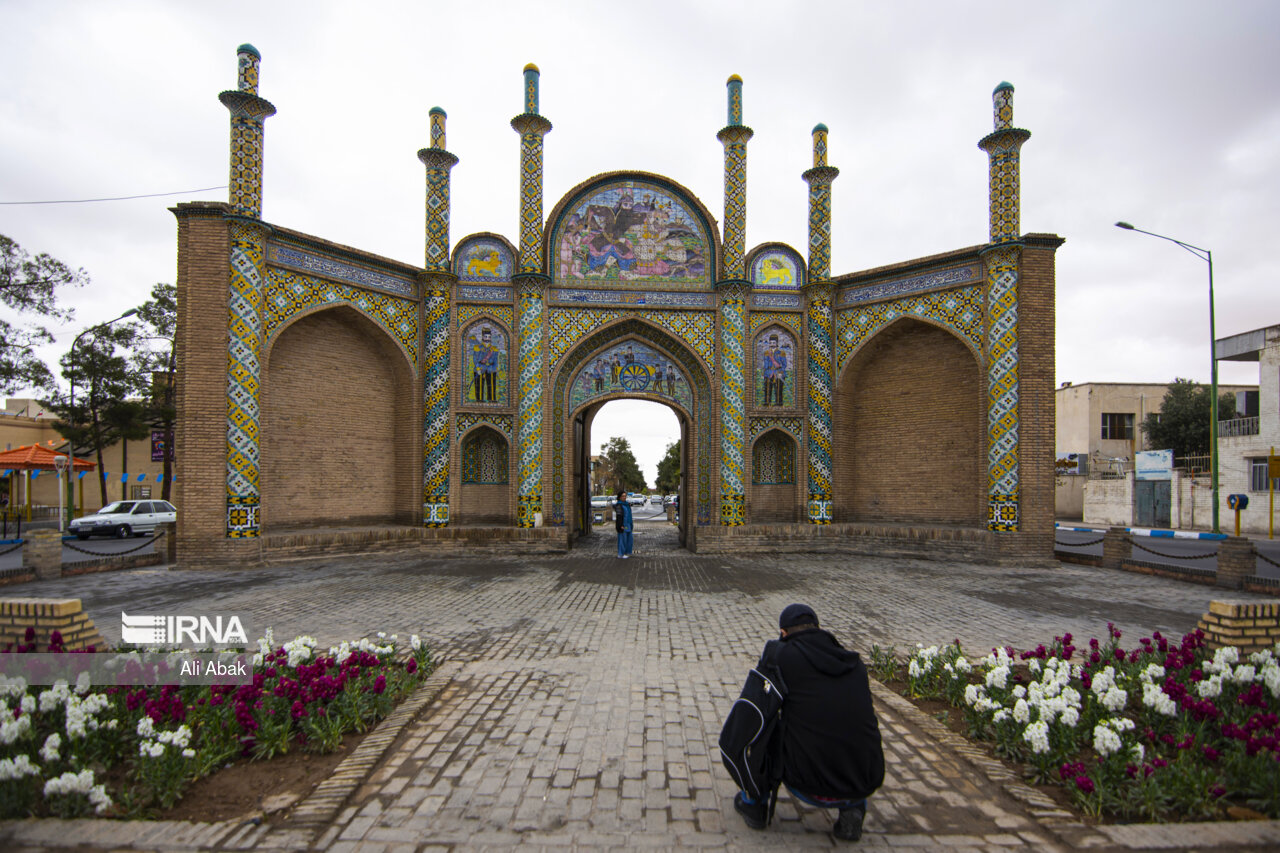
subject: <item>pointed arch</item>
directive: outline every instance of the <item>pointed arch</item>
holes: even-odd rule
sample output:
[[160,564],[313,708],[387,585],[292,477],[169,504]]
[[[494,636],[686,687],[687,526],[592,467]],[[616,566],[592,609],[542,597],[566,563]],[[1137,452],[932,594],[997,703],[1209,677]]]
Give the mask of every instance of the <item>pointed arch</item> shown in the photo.
[[494,525],[510,525],[514,521],[509,484],[513,481],[509,440],[501,431],[489,423],[478,423],[462,435],[459,445],[460,473],[459,482],[459,501],[454,521],[459,524]]
[[985,518],[985,450],[986,388],[980,360],[966,340],[944,325],[916,317],[900,317],[865,340],[843,368],[833,396],[835,520],[983,526]]
[[265,528],[342,523],[411,523],[417,518],[416,450],[421,418],[415,373],[398,344],[383,327],[354,307],[338,303],[299,313],[279,330],[264,354],[262,370],[261,466],[262,520]]
[[[689,457],[695,469],[689,482],[696,499],[696,518],[698,526],[712,523],[712,442],[711,438],[712,394],[708,371],[688,345],[660,327],[641,319],[632,318],[619,320],[601,327],[569,349],[552,371],[551,490],[552,499],[546,523],[565,526],[572,499],[569,490],[574,473],[571,469],[572,429],[576,413],[586,408],[582,405],[570,407],[569,384],[589,358],[616,342],[631,338],[642,341],[671,356],[692,387],[689,436],[693,447]],[[651,399],[671,406],[672,400],[633,392],[606,395],[611,399],[630,398]]]

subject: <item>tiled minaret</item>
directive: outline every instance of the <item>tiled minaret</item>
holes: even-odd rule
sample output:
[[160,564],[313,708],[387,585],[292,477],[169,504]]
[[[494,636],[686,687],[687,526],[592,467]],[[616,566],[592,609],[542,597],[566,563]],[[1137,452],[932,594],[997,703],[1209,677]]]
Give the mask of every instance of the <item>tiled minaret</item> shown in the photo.
[[424,334],[421,371],[423,379],[423,445],[422,520],[426,527],[443,527],[449,523],[449,404],[450,348],[449,343],[450,293],[456,278],[452,275],[449,257],[450,172],[459,159],[446,149],[446,112],[438,106],[429,110],[430,146],[417,152],[426,169],[425,249],[421,326]]
[[530,63],[524,70],[524,112],[511,120],[511,125],[520,135],[520,237],[518,269],[513,278],[517,299],[517,337],[518,381],[517,438],[519,458],[519,480],[517,498],[517,524],[521,527],[534,527],[542,511],[542,422],[545,312],[545,295],[549,279],[544,271],[541,255],[543,220],[543,138],[552,128],[551,123],[539,114],[539,69]]
[[1014,86],[1004,81],[993,92],[994,131],[978,143],[989,156],[989,248],[982,254],[986,267],[988,398],[988,528],[1002,533],[1019,529],[1019,398],[1018,286],[1021,249],[1020,220],[1020,149],[1031,133],[1012,126]]
[[260,53],[252,45],[244,44],[237,49],[238,77],[236,90],[221,92],[218,100],[231,111],[229,201],[231,207],[227,394],[226,535],[230,538],[250,538],[259,536],[260,486],[260,353],[262,342],[262,289],[265,272],[266,227],[261,221],[264,121],[276,113],[273,105],[258,95]]
[[744,413],[746,304],[751,289],[745,271],[746,173],[747,144],[754,132],[743,124],[742,79],[734,74],[728,80],[728,124],[717,134],[724,147],[724,215],[722,275],[716,285],[720,317],[720,349],[722,366],[721,407],[721,486],[720,519],[722,525],[737,526],[745,523],[744,461],[745,417]]
[[831,228],[831,187],[840,170],[827,164],[828,127],[819,123],[812,131],[813,149],[813,166],[802,175],[809,185],[809,277],[804,289],[808,318],[808,481],[807,521],[816,524],[829,524],[832,519],[832,439],[833,284],[830,278]]

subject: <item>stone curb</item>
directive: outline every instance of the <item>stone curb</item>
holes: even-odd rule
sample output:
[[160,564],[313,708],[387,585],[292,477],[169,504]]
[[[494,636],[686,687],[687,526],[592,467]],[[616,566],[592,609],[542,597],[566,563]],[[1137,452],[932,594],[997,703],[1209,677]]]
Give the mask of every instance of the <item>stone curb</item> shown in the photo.
[[1072,813],[1061,808],[1054,800],[1022,781],[1020,777],[1001,762],[988,756],[984,751],[920,710],[908,700],[872,678],[870,684],[876,701],[893,707],[894,711],[971,765],[1012,798],[1027,806],[1029,813],[1040,827],[1071,848],[1117,847],[1138,850],[1181,848],[1187,845],[1207,845],[1228,847],[1262,845],[1261,849],[1275,849],[1280,846],[1280,820],[1252,821],[1225,821],[1169,824],[1124,824],[1087,826]]
[[405,700],[364,739],[357,748],[338,765],[330,776],[322,782],[294,809],[292,813],[272,834],[307,829],[312,839],[335,820],[343,805],[366,779],[407,725],[414,720],[422,709],[431,703],[461,670],[461,663],[451,662],[437,667],[433,673],[409,698]]
[[130,821],[42,818],[0,821],[0,848],[11,849],[30,846],[42,849],[79,846],[112,847],[141,850],[281,848],[294,850],[308,848],[326,825],[335,819],[340,808],[363,781],[407,725],[452,681],[462,664],[453,662],[436,667],[431,676],[367,735],[358,747],[337,766],[332,774],[295,807],[293,814],[278,826],[235,820],[212,822],[172,821]]

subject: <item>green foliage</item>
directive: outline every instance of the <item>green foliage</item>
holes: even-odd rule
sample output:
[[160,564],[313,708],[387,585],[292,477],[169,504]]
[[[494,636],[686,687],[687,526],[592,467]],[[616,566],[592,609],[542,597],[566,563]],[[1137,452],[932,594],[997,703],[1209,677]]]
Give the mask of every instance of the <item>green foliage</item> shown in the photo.
[[609,478],[610,492],[615,494],[619,491],[643,491],[646,487],[645,480],[628,441],[621,437],[612,437],[605,446],[603,456],[608,461],[610,474]]
[[679,487],[681,476],[681,442],[677,441],[667,446],[665,456],[658,462],[656,480],[656,489],[663,494],[675,493]]
[[878,644],[872,644],[870,651],[870,671],[876,678],[883,682],[896,680],[902,667],[897,656],[896,646],[882,647]]
[[[1160,412],[1147,414],[1141,426],[1149,444],[1156,449],[1172,449],[1176,458],[1208,454],[1210,450],[1211,395],[1209,386],[1178,377],[1169,387],[1163,399]],[[1219,396],[1218,419],[1223,421],[1235,415],[1235,402],[1232,394],[1223,394]]]
[[[32,256],[17,243],[4,235],[0,235],[0,303],[21,316],[66,321],[73,317],[72,310],[57,307],[57,295],[60,288],[81,286],[89,281],[84,269],[74,270],[47,254]],[[26,321],[11,321],[0,317],[0,392],[10,394],[24,388],[35,388],[49,394],[56,388],[53,376],[47,366],[34,353],[34,346],[53,342],[52,334],[42,324]]]

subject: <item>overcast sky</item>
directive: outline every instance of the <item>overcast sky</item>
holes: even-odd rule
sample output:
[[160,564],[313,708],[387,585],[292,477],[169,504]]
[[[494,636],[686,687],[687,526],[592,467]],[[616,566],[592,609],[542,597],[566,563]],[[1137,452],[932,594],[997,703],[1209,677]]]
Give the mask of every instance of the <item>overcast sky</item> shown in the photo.
[[[554,125],[544,156],[546,211],[572,186],[602,171],[636,169],[664,174],[687,187],[722,220],[722,148],[714,135],[725,123],[725,79],[735,72],[744,78],[745,121],[756,133],[749,146],[747,247],[776,239],[804,249],[811,127],[820,121],[830,126],[830,162],[842,171],[834,186],[832,271],[843,274],[984,242],[987,237],[987,157],[975,144],[992,129],[990,91],[1004,79],[1015,85],[1015,124],[1033,132],[1022,158],[1022,230],[1065,236],[1057,267],[1057,382],[1209,380],[1208,265],[1171,243],[1114,228],[1117,219],[1213,250],[1218,337],[1280,323],[1280,265],[1275,248],[1280,192],[1280,2],[1098,2],[1001,4],[956,2],[711,2],[303,3],[1,2],[0,234],[89,271],[93,285],[63,297],[78,310],[48,358],[52,364],[80,330],[142,302],[155,282],[175,280],[176,224],[167,208],[182,200],[227,198],[223,189],[132,201],[50,205],[7,204],[189,191],[227,183],[229,116],[216,94],[235,85],[235,48],[248,41],[263,53],[260,93],[279,109],[266,125],[264,220],[410,263],[423,262],[424,170],[415,152],[428,144],[427,109],[438,104],[448,112],[448,148],[461,159],[453,174],[452,241],[481,230],[518,238],[518,138],[508,121],[521,110],[521,68],[532,61],[542,69],[541,111]],[[653,423],[646,409],[613,405],[597,420],[595,444]],[[672,417],[664,437],[633,439],[648,475],[676,429]],[[1225,363],[1221,382],[1257,382],[1256,366]]]

